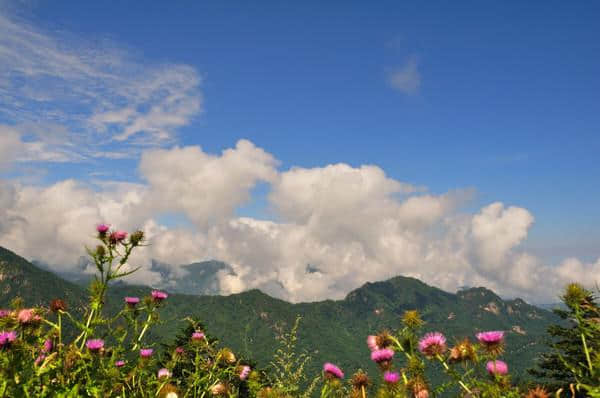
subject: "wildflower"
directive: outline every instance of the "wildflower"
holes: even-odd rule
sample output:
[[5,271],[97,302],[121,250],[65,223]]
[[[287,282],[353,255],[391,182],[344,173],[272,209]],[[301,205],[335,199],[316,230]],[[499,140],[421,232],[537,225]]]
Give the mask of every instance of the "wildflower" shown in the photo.
[[399,373],[395,372],[387,371],[384,374],[384,381],[389,384],[395,384],[400,380],[400,376]]
[[183,354],[185,352],[184,348],[179,346],[175,348],[175,353],[178,354]]
[[429,398],[429,394],[427,389],[425,388],[426,389],[421,389],[415,392],[415,398]]
[[12,311],[4,309],[0,309],[0,318],[4,318],[10,316]]
[[145,348],[147,349],[141,349],[140,352],[140,356],[143,358],[147,358],[151,357],[153,353],[153,349],[149,348]]
[[380,348],[386,348],[394,344],[394,340],[391,334],[388,330],[384,330],[376,336],[377,346]]
[[415,310],[408,310],[410,311],[405,311],[402,318],[402,322],[407,326],[411,328],[417,328],[423,325],[424,321],[420,318],[420,314]]
[[226,395],[228,394],[228,390],[227,385],[221,382],[220,382],[216,384],[209,390],[211,390],[211,394],[217,396],[222,395]]
[[10,346],[11,343],[15,341],[17,336],[15,331],[3,331],[1,332],[0,333],[0,347],[3,348]]
[[335,378],[340,379],[344,377],[344,374],[340,368],[335,365],[331,363],[328,362],[324,364],[323,369],[326,374],[326,377],[332,378],[331,377]]
[[42,319],[39,315],[35,314],[35,310],[33,309],[23,309],[18,312],[17,317],[17,318],[20,323],[25,325],[34,323],[38,322]]
[[162,368],[158,370],[157,376],[159,379],[163,378],[167,378],[171,377],[171,373],[168,369],[164,368]]
[[412,380],[409,384],[410,389],[411,389],[415,398],[428,398],[429,396],[428,388],[426,383],[425,382],[422,378],[417,376],[416,378]]
[[168,383],[166,383],[161,389],[158,396],[161,398],[177,398],[179,397],[177,388],[172,384]]
[[56,298],[58,299],[53,299],[50,303],[50,310],[55,313],[59,312],[60,311],[66,311],[67,307],[66,302],[61,299]]
[[126,232],[122,230],[119,230],[112,232],[109,237],[110,242],[114,244],[122,241],[127,237],[127,232]]
[[373,335],[369,335],[367,338],[367,344],[368,348],[372,351],[378,350],[379,348],[378,344],[378,340],[377,336]]
[[368,387],[370,383],[368,376],[364,371],[360,370],[359,369],[352,377],[350,382],[354,389],[358,391],[362,390]]
[[51,339],[46,339],[44,342],[42,349],[43,354],[44,353],[47,353],[51,351],[53,347],[53,343]]
[[508,368],[507,364],[503,361],[499,360],[493,360],[495,361],[491,361],[487,362],[486,367],[487,370],[490,375],[499,375],[497,376],[506,375],[508,372]]
[[168,296],[169,295],[165,292],[160,291],[156,290],[151,291],[151,295],[154,301],[156,302],[160,302],[167,298]]
[[199,341],[205,339],[205,335],[203,332],[197,331],[195,332],[193,332],[191,338],[194,341]]
[[111,225],[102,223],[103,224],[98,224],[96,227],[97,232],[102,236],[106,234],[106,233],[110,228],[110,226]]
[[460,361],[469,360],[474,361],[476,356],[475,350],[469,339],[465,339],[460,342],[454,347],[450,351],[450,360],[456,362]]
[[539,386],[538,386],[534,389],[530,389],[525,397],[526,398],[550,398],[550,394],[543,388]]
[[40,365],[40,363],[47,357],[43,354],[42,354],[38,356],[34,362],[34,363],[36,366]]
[[125,365],[125,361],[121,360],[119,360],[115,362],[115,366],[117,367],[121,367]]
[[136,297],[125,297],[124,300],[129,307],[134,307],[140,302],[140,298]]
[[144,235],[143,231],[138,230],[138,231],[133,232],[130,237],[130,241],[133,246],[137,246],[138,245],[143,241]]
[[477,334],[476,336],[479,341],[485,348],[488,352],[494,355],[500,355],[503,351],[503,345],[504,331],[488,331],[486,332],[482,332]]
[[418,343],[418,348],[420,352],[427,356],[433,356],[441,354],[446,351],[446,339],[443,334],[438,332],[426,334]]
[[219,352],[219,357],[227,363],[229,364],[233,364],[236,362],[236,358],[234,353],[228,348],[224,348]]
[[244,365],[243,365],[239,373],[239,379],[243,381],[247,379],[249,375],[251,370],[250,366]]
[[376,350],[371,353],[371,358],[374,362],[379,363],[387,361],[389,361],[393,358],[394,354],[394,350],[387,348],[382,349]]
[[86,342],[86,347],[91,351],[95,352],[101,350],[104,346],[104,341],[101,339],[91,339]]

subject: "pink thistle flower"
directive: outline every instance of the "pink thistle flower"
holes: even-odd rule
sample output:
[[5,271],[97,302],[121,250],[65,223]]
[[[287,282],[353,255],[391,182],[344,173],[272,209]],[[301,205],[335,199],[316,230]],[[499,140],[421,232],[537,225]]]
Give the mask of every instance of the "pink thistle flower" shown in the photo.
[[493,360],[495,361],[491,361],[487,362],[486,367],[487,370],[490,375],[496,375],[500,376],[505,375],[508,373],[508,368],[507,364],[503,361],[499,360]]
[[184,348],[179,346],[180,347],[176,347],[175,350],[175,352],[178,354],[183,354],[185,352]]
[[86,347],[91,351],[95,352],[101,350],[104,346],[104,341],[101,339],[91,339],[86,342]]
[[168,369],[164,368],[162,368],[158,370],[157,376],[159,379],[163,378],[167,378],[171,377],[171,373]]
[[477,334],[476,336],[479,341],[489,353],[494,355],[498,355],[502,353],[504,348],[503,346],[504,340],[504,331],[488,331],[486,332],[482,332]]
[[18,321],[22,324],[30,324],[35,322],[39,322],[41,319],[40,315],[35,314],[35,310],[33,309],[23,309],[18,312],[17,317]]
[[125,297],[124,300],[128,306],[133,307],[134,307],[140,302],[140,298],[136,297]]
[[194,341],[198,341],[203,340],[205,339],[205,335],[203,332],[199,332],[193,332],[191,338]]
[[15,331],[3,331],[1,332],[0,333],[0,348],[4,348],[9,346],[11,343],[15,341],[17,336]]
[[44,342],[42,349],[43,354],[44,353],[47,353],[51,351],[53,347],[53,343],[51,339],[46,339]]
[[331,363],[328,362],[324,364],[323,369],[326,374],[328,376],[340,379],[344,377],[344,374],[340,368],[335,365]]
[[476,337],[481,343],[486,345],[493,344],[498,344],[502,342],[504,337],[504,331],[488,331],[486,332],[482,332],[477,334]]
[[103,235],[110,229],[110,225],[109,224],[101,223],[96,226],[96,229],[99,234]]
[[393,358],[395,351],[389,348],[386,348],[382,349],[376,350],[371,353],[371,358],[374,362],[379,363],[389,361]]
[[121,360],[119,360],[115,362],[115,366],[117,367],[121,367],[125,365],[125,361]]
[[34,363],[36,366],[40,365],[40,363],[47,357],[43,354],[42,354],[38,356],[34,362]]
[[140,352],[140,356],[143,358],[147,358],[151,357],[153,353],[153,349],[149,348],[145,348],[147,349],[141,349]]
[[429,398],[429,394],[427,389],[421,389],[415,394],[415,398]]
[[160,291],[156,290],[151,291],[151,295],[154,301],[156,302],[160,302],[167,298],[168,296],[169,295],[165,292]]
[[243,365],[239,374],[239,378],[243,381],[247,379],[249,375],[251,370],[250,366],[244,365],[244,367]]
[[112,232],[109,237],[110,242],[114,244],[115,243],[123,241],[127,236],[127,232],[121,230],[117,230],[117,231]]
[[4,309],[0,309],[0,318],[4,318],[10,316],[12,311]]
[[384,374],[384,381],[387,383],[392,384],[396,384],[400,379],[400,377],[399,373],[395,372],[387,371]]
[[442,333],[436,332],[426,334],[418,343],[418,348],[420,352],[427,356],[433,356],[444,353],[446,349],[446,338]]
[[371,352],[379,349],[379,347],[377,343],[377,336],[373,335],[369,335],[367,338],[367,345]]

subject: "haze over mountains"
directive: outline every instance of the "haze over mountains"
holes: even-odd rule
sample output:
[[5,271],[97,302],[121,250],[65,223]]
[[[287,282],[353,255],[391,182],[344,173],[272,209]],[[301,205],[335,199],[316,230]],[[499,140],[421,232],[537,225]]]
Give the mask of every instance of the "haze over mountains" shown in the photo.
[[[398,276],[385,281],[368,283],[350,293],[344,299],[293,304],[271,297],[256,289],[228,296],[179,294],[178,292],[216,292],[215,274],[220,271],[229,272],[227,264],[214,261],[187,265],[189,275],[179,280],[168,290],[171,294],[161,315],[165,321],[155,329],[152,339],[168,342],[184,324],[183,320],[187,315],[201,318],[209,333],[243,354],[256,360],[262,366],[267,366],[275,345],[275,337],[278,332],[292,325],[297,315],[302,317],[298,346],[312,354],[311,370],[317,371],[321,363],[328,360],[335,361],[349,369],[367,368],[371,367],[365,342],[366,336],[385,328],[399,328],[399,320],[404,311],[418,308],[427,322],[424,331],[440,330],[450,337],[450,341],[467,336],[473,337],[476,331],[495,329],[507,331],[507,351],[504,357],[520,376],[532,365],[537,354],[544,348],[546,326],[559,320],[551,313],[520,300],[503,300],[493,292],[485,288],[469,288],[454,294],[429,286],[416,279]],[[14,296],[21,296],[27,305],[46,305],[51,298],[64,297],[76,308],[86,301],[87,294],[81,280],[73,283],[37,267],[9,250],[0,248],[0,306],[7,307]],[[115,311],[123,305],[123,297],[134,295],[142,296],[149,293],[151,288],[118,283],[109,290],[109,311]],[[162,269],[160,264],[155,264],[157,271]]]

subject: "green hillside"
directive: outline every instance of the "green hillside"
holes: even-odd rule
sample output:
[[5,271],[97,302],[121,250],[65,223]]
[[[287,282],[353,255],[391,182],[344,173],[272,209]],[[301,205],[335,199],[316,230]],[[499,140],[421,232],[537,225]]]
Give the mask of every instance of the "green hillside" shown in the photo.
[[[275,337],[280,331],[289,329],[298,315],[303,317],[299,334],[299,347],[309,352],[314,359],[309,368],[317,373],[323,361],[336,362],[349,371],[359,368],[372,369],[365,341],[366,336],[384,328],[394,329],[400,326],[400,317],[405,310],[418,309],[427,322],[423,331],[443,331],[452,343],[454,339],[470,336],[481,330],[507,330],[507,351],[504,356],[516,375],[524,375],[524,369],[531,367],[534,359],[544,347],[546,326],[559,321],[552,313],[528,304],[520,299],[505,301],[486,288],[473,288],[454,294],[429,286],[414,278],[396,277],[386,281],[366,284],[348,294],[344,300],[292,304],[269,296],[258,290],[227,296],[199,296],[176,294],[170,295],[162,312],[163,323],[155,329],[149,341],[169,342],[184,324],[183,318],[190,316],[200,318],[207,327],[209,333],[240,353],[255,360],[262,366],[267,366],[275,347]],[[50,298],[63,297],[70,303],[79,303],[87,297],[84,289],[38,268],[8,250],[0,249],[0,287],[3,293],[0,303],[4,308],[17,294],[31,304],[46,304]],[[148,295],[151,288],[118,284],[109,290],[108,305],[113,310],[123,305],[123,296]]]

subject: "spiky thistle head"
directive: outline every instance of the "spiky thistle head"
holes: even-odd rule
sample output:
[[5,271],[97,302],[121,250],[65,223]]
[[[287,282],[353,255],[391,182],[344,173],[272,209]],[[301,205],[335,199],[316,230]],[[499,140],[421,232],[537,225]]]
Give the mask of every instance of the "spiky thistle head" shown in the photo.
[[350,383],[355,390],[360,390],[363,388],[368,388],[370,381],[366,372],[359,370],[353,374]]
[[550,398],[550,395],[547,390],[546,390],[542,387],[538,386],[533,389],[528,390],[527,395],[526,393],[525,398]]
[[421,318],[419,312],[416,310],[407,310],[409,311],[405,311],[402,318],[402,322],[408,327],[414,329],[420,327],[425,323]]
[[476,351],[474,346],[473,346],[468,338],[466,338],[456,344],[450,351],[450,361],[455,362],[469,361],[474,362],[476,359]]

